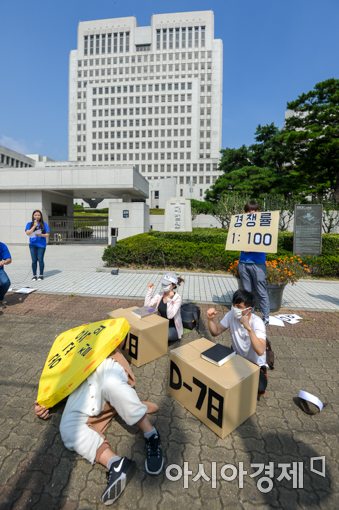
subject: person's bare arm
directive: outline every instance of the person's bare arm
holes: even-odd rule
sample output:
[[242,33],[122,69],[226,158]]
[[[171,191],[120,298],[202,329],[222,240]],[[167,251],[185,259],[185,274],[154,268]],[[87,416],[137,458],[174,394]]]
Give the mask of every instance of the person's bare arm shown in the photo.
[[207,312],[208,326],[209,330],[213,337],[214,336],[218,336],[228,328],[223,327],[216,317],[217,317],[217,313],[215,309],[216,308],[209,308]]
[[253,348],[257,355],[261,356],[265,353],[266,347],[266,340],[261,338],[257,337],[254,331],[250,325],[248,316],[242,316],[241,320],[240,321],[248,332],[251,342]]
[[25,231],[27,236],[30,236],[36,229],[38,225],[38,222],[35,220],[33,223],[32,227],[29,229],[28,229]]
[[12,261],[12,259],[10,258],[6,258],[8,259],[4,259],[0,261],[0,266],[2,266],[10,264]]

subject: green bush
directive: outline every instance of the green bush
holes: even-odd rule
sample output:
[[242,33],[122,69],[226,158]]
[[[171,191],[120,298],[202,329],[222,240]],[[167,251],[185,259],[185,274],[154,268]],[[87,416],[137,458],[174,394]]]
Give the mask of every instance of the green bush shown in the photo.
[[[230,264],[239,258],[239,252],[225,251],[226,232],[212,229],[194,229],[193,233],[157,232],[152,232],[131,237],[118,242],[115,247],[110,246],[105,249],[103,259],[108,266],[141,266],[156,267],[164,269],[175,268],[194,270],[199,269],[203,271],[226,271]],[[323,239],[323,249],[331,253],[316,257],[305,256],[301,258],[311,267],[313,276],[332,277],[339,276],[339,257],[338,253],[339,237],[332,234],[324,234]],[[291,256],[293,247],[293,233],[279,233],[278,254],[268,254],[268,260],[273,260],[280,256]]]
[[209,243],[211,242],[219,244],[226,244],[227,235],[227,231],[222,229],[200,228],[194,228],[192,232],[165,232],[153,231],[149,233],[157,238],[183,241],[196,242],[205,242]]
[[325,255],[321,256],[303,256],[302,258],[305,263],[309,265],[313,276],[318,277],[316,276],[325,277],[339,277],[339,256],[331,255]]

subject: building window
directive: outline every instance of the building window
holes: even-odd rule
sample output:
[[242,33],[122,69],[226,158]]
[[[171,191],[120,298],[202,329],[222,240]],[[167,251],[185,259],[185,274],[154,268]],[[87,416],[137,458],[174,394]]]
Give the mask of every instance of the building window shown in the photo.
[[201,47],[205,47],[205,35],[206,31],[205,28],[206,28],[205,26],[201,26]]
[[182,48],[186,48],[186,28],[184,27],[182,27],[181,36]]

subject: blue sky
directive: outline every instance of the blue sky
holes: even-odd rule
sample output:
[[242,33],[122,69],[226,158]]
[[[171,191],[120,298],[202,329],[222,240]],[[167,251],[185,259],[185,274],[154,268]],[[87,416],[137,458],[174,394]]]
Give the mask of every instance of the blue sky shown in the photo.
[[77,26],[79,21],[136,15],[139,26],[150,25],[151,14],[195,10],[213,10],[215,14],[215,37],[223,39],[224,51],[223,108],[223,147],[234,147],[252,143],[256,125],[273,122],[281,128],[287,101],[294,99],[301,93],[312,89],[315,83],[339,75],[339,0],[333,0],[133,0],[0,0],[0,60],[1,64],[0,85],[0,144],[22,152],[46,154],[55,159],[68,159],[68,66],[69,50],[76,48]]

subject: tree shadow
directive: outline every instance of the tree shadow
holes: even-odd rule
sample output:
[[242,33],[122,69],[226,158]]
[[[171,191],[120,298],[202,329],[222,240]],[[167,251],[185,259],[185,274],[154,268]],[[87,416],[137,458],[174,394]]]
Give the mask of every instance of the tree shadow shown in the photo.
[[[68,485],[75,459],[74,455],[67,451],[62,443],[59,432],[59,426],[63,405],[58,405],[55,412],[48,421],[40,420],[33,415],[29,421],[36,421],[28,427],[32,432],[33,436],[38,435],[39,439],[37,446],[29,449],[29,437],[27,437],[27,451],[21,462],[16,462],[16,469],[13,475],[9,477],[1,488],[1,499],[0,510],[11,509],[30,510],[36,508],[62,508],[68,498],[63,494]],[[18,458],[16,454],[17,450],[12,449],[10,454],[3,463],[2,469],[6,469],[6,462],[11,465],[10,457],[14,456],[14,462]],[[27,428],[27,421],[23,427]]]
[[324,301],[332,303],[338,306],[339,306],[339,299],[335,297],[326,295],[314,294],[307,293],[310,295],[310,296],[315,298],[320,299]]

